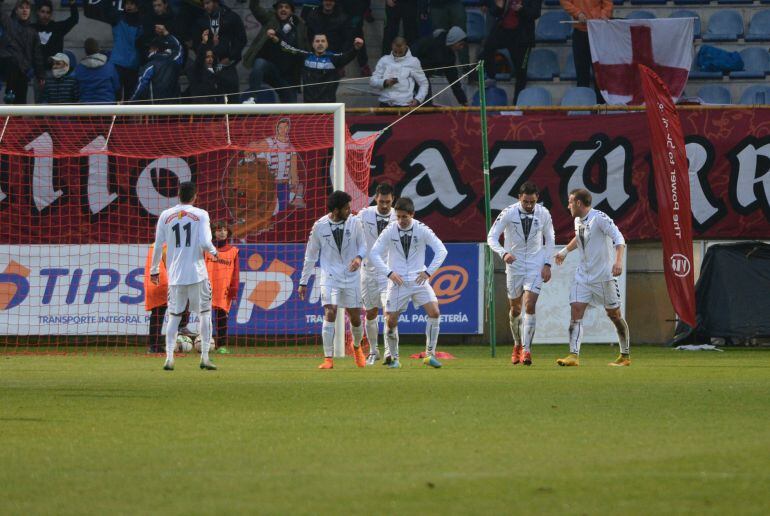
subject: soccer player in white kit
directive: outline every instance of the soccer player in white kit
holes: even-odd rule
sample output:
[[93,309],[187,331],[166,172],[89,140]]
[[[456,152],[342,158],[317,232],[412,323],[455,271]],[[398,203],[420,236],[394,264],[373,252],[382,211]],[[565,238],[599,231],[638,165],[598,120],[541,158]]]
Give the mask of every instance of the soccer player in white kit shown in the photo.
[[[380,235],[371,251],[370,258],[376,269],[391,280],[387,290],[385,308],[386,327],[385,338],[393,360],[387,367],[396,368],[401,367],[399,360],[398,335],[397,325],[400,313],[406,309],[410,301],[416,306],[422,306],[427,315],[426,332],[426,355],[423,362],[435,368],[441,367],[441,363],[436,359],[435,354],[440,327],[440,314],[437,298],[429,282],[430,277],[437,271],[447,256],[446,247],[428,226],[413,219],[414,211],[414,203],[409,197],[402,197],[395,204],[396,222],[389,225]],[[434,258],[428,266],[425,265],[427,246],[433,250]],[[382,258],[387,255],[387,264]]]
[[[525,182],[519,189],[519,201],[501,212],[490,229],[487,239],[488,246],[502,258],[506,265],[506,281],[510,307],[509,321],[514,343],[511,360],[514,365],[521,363],[531,365],[531,346],[535,331],[536,317],[535,313],[536,305],[543,284],[551,279],[551,261],[554,245],[554,232],[551,215],[547,208],[537,203],[540,194],[537,187],[533,182]],[[503,245],[500,244],[500,234],[504,235]],[[524,306],[524,316],[521,318],[522,302]]]
[[[361,286],[363,307],[366,313],[365,332],[370,345],[370,350],[365,365],[373,366],[380,357],[378,346],[378,324],[377,317],[380,309],[384,308],[384,295],[387,289],[388,279],[383,275],[377,272],[370,257],[364,260],[361,272]],[[357,214],[366,241],[367,251],[369,254],[378,237],[388,225],[396,220],[395,212],[392,208],[394,197],[393,187],[386,183],[380,183],[376,188],[374,198],[376,205],[365,208]],[[384,364],[389,364],[392,358],[385,342]]]
[[[575,236],[570,243],[555,255],[556,264],[561,265],[568,253],[575,249],[580,250],[580,260],[570,292],[571,318],[569,329],[570,354],[566,357],[556,360],[559,366],[578,366],[581,341],[583,333],[582,318],[589,303],[604,306],[607,314],[616,328],[619,340],[620,354],[617,359],[608,365],[615,366],[629,366],[631,362],[629,352],[630,334],[628,325],[621,315],[620,302],[620,293],[616,277],[622,274],[622,261],[625,244],[624,237],[610,217],[598,210],[591,208],[592,198],[590,192],[584,189],[577,189],[569,193],[568,207],[574,218]],[[614,249],[610,249],[610,241]]]
[[318,369],[333,369],[335,323],[338,307],[346,310],[351,323],[351,330],[354,342],[354,357],[357,367],[365,367],[365,358],[360,347],[363,336],[363,329],[361,323],[361,297],[360,268],[363,260],[366,256],[366,245],[359,221],[355,217],[351,217],[351,195],[341,191],[334,191],[327,200],[328,214],[320,218],[313,226],[308,241],[298,293],[301,300],[306,298],[308,282],[315,269],[315,265],[320,259],[320,272],[317,276],[316,283],[320,290],[324,316],[322,327],[322,339],[325,359]]
[[200,369],[216,370],[216,366],[209,360],[209,351],[212,329],[211,320],[212,292],[204,257],[204,251],[216,257],[218,252],[212,242],[209,214],[205,210],[192,206],[196,198],[196,188],[193,182],[184,182],[179,185],[179,204],[162,212],[157,222],[155,240],[150,271],[152,282],[157,285],[159,281],[159,268],[164,244],[167,250],[166,259],[169,286],[168,295],[168,320],[166,332],[166,360],[164,366],[165,370],[174,370],[174,350],[179,324],[188,302],[190,311],[198,313],[200,320],[201,356]]

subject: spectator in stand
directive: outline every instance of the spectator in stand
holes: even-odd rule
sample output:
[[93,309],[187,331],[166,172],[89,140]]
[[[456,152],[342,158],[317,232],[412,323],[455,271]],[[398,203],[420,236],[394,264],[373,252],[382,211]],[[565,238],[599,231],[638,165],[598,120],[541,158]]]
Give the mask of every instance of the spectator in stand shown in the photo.
[[[574,20],[580,22],[573,26],[572,41],[573,55],[577,80],[577,86],[584,87],[589,87],[590,83],[591,57],[586,21],[590,19],[596,19],[607,20],[611,18],[613,10],[613,0],[560,0],[561,6]],[[596,97],[602,99],[601,94]]]
[[53,55],[63,52],[63,44],[64,36],[72,30],[79,21],[79,14],[77,5],[74,1],[70,3],[70,16],[66,19],[62,21],[52,21],[52,14],[53,8],[51,0],[38,0],[37,5],[37,21],[33,26],[38,33],[44,59],[47,64]]
[[[303,61],[302,81],[305,86],[303,90],[303,102],[308,103],[325,103],[336,102],[336,93],[338,86],[338,71],[354,59],[357,53],[363,47],[363,39],[355,38],[352,49],[343,54],[329,52],[326,34],[316,34],[313,39],[313,52],[297,49],[280,40],[273,29],[269,29],[267,35],[275,44],[279,44],[282,50]],[[307,86],[310,84],[318,84],[313,86]]]
[[273,10],[269,11],[260,6],[260,0],[250,0],[250,9],[255,17],[262,25],[260,31],[244,56],[244,65],[251,70],[249,81],[249,90],[254,91],[264,89],[266,84],[276,89],[282,103],[294,103],[297,99],[297,89],[293,86],[298,84],[303,63],[287,58],[278,45],[274,43],[267,35],[268,30],[273,30],[280,40],[299,50],[309,50],[306,24],[301,18],[295,15],[295,8],[292,0],[278,0],[273,6]]
[[152,0],[151,5],[151,11],[142,15],[143,21],[142,34],[140,38],[141,51],[144,57],[149,51],[150,43],[158,36],[163,37],[164,30],[181,42],[185,40],[182,29],[179,24],[176,16],[171,9],[167,0]]
[[121,88],[120,99],[128,99],[136,87],[140,58],[138,41],[142,33],[142,18],[139,12],[137,0],[123,0],[124,12],[120,12],[111,0],[99,0],[95,3],[86,2],[84,9],[84,16],[112,25],[113,45],[109,60],[115,67],[120,78]]
[[420,12],[422,0],[385,0],[385,9],[386,17],[382,45],[382,52],[383,56],[389,55],[392,47],[392,43],[399,33],[399,26],[403,23],[403,36],[407,44],[412,44],[418,39],[419,35]]
[[220,74],[221,69],[218,64],[214,51],[208,43],[208,31],[204,31],[203,38],[204,40],[197,53],[192,67],[188,68],[187,74],[189,81],[189,86],[186,92],[186,96],[190,98],[190,102],[203,104],[208,103],[223,103],[223,89],[220,84],[222,81]]
[[505,48],[510,54],[513,66],[513,73],[515,77],[514,104],[517,100],[519,93],[526,87],[528,58],[535,41],[535,20],[541,16],[542,0],[490,0],[490,12],[496,19],[495,25],[485,41],[481,57],[485,60],[487,76],[492,79],[496,76],[495,55],[498,49]]
[[63,53],[58,53],[50,58],[52,64],[51,69],[47,74],[45,84],[41,94],[40,102],[44,104],[73,104],[79,102],[79,87],[77,79],[70,72],[70,61],[68,56]]
[[198,33],[201,38],[204,32],[208,30],[208,41],[217,58],[218,64],[221,68],[220,75],[224,80],[220,85],[226,94],[234,94],[238,92],[239,79],[236,67],[241,60],[242,53],[247,41],[245,29],[242,19],[229,8],[221,4],[219,0],[203,0],[203,6],[205,14],[198,19]]
[[167,104],[180,102],[181,92],[180,94],[179,80],[183,59],[183,51],[178,40],[164,29],[162,35],[155,38],[150,44],[147,63],[141,70],[137,87],[131,98],[132,101],[145,99],[155,103]]
[[308,39],[312,41],[315,36],[320,34],[326,36],[328,43],[328,50],[333,53],[342,53],[344,47],[347,43],[349,34],[351,34],[350,20],[336,0],[322,0],[320,5],[309,12],[305,18],[307,29]]
[[[423,102],[428,94],[429,84],[418,59],[412,55],[405,39],[400,36],[393,40],[391,53],[380,58],[370,79],[370,86],[383,90],[379,97],[380,107],[413,107]],[[416,87],[419,90],[415,93]]]
[[200,37],[200,32],[197,25],[197,20],[205,14],[203,6],[202,0],[178,0],[177,5],[173,5],[171,10],[175,13],[179,28],[182,32],[182,40],[188,49],[194,49]]
[[113,63],[108,61],[107,56],[100,51],[97,41],[93,38],[87,38],[84,43],[85,57],[80,61],[75,70],[74,75],[78,82],[80,94],[80,103],[97,103],[104,104],[115,103],[120,91],[121,86],[119,76]]
[[[466,34],[460,27],[454,26],[448,30],[438,29],[432,35],[420,39],[412,48],[412,53],[420,62],[423,69],[444,68],[443,70],[429,71],[426,75],[431,76],[444,75],[451,84],[458,79],[458,73],[455,64],[455,55],[466,47]],[[467,97],[460,82],[455,82],[452,86],[452,90],[459,104],[465,106],[467,105]]]
[[[431,26],[434,32],[440,29],[448,31],[453,27],[458,27],[464,30],[467,28],[467,18],[465,6],[461,0],[428,0],[430,9],[429,14]],[[458,52],[460,64],[469,64],[469,55],[467,45],[464,45]],[[421,59],[423,68],[430,68]],[[412,45],[413,53],[415,47]]]
[[366,42],[363,38],[363,23],[367,14],[371,17],[370,10],[370,0],[340,0],[344,12],[348,14],[349,18],[349,34],[354,38],[361,38],[364,42],[364,46],[357,54],[357,60],[360,70],[361,75],[365,77],[371,76],[372,72],[368,62],[368,56],[366,48]]
[[41,88],[45,77],[45,65],[38,35],[30,22],[32,5],[29,0],[18,0],[11,15],[4,11],[0,15],[0,24],[3,34],[0,40],[0,69],[6,80],[5,104],[26,104],[29,78],[35,76]]

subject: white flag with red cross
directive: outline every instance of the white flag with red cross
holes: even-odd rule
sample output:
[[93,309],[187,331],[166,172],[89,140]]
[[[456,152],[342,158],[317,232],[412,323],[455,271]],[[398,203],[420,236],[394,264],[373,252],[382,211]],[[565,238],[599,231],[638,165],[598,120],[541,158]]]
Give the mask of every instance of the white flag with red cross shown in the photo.
[[642,64],[655,71],[666,85],[675,101],[683,94],[693,57],[693,34],[694,20],[690,18],[672,19],[588,20],[588,31],[593,67],[597,85],[608,104],[642,104],[644,99],[638,65]]

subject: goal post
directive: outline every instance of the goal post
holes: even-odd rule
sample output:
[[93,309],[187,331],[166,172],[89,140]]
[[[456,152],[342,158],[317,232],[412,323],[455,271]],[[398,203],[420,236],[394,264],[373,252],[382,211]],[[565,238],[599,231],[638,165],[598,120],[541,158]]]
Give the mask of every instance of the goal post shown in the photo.
[[[0,106],[0,340],[0,352],[34,344],[36,335],[48,344],[46,351],[92,343],[101,348],[100,333],[109,323],[93,322],[104,310],[122,322],[142,312],[136,307],[144,301],[141,271],[159,212],[169,206],[179,182],[192,179],[199,183],[199,205],[210,213],[212,222],[224,220],[236,231],[233,241],[241,253],[241,289],[234,301],[228,322],[231,337],[245,331],[240,351],[249,354],[268,341],[265,329],[257,339],[250,331],[260,324],[257,311],[274,331],[283,324],[293,324],[281,338],[286,342],[319,343],[320,324],[313,314],[321,312],[318,306],[286,309],[288,297],[294,303],[305,243],[313,221],[324,214],[326,197],[332,189],[349,191],[358,207],[368,204],[369,165],[374,141],[352,141],[345,125],[345,106],[341,103],[322,104],[126,105],[46,105]],[[266,301],[258,290],[282,274],[293,278],[290,293],[286,282]],[[121,322],[109,327],[109,348],[136,346],[116,332],[127,324]],[[344,354],[344,312],[337,320],[336,355]],[[283,120],[291,129],[290,144],[280,144],[277,131]],[[125,335],[146,336],[143,321]],[[291,253],[291,259],[269,261],[269,254]],[[107,266],[110,259],[119,261],[121,267]],[[273,305],[286,302],[280,311]],[[244,304],[252,311],[244,316]]]

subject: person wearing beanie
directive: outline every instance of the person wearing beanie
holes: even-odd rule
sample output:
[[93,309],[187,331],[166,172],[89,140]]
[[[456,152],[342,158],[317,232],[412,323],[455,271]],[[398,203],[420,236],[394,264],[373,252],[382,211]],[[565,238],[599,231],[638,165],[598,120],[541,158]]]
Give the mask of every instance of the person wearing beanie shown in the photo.
[[[427,0],[429,4],[429,20],[433,31],[440,29],[448,31],[453,27],[467,27],[467,20],[466,7],[462,0]],[[464,46],[458,53],[459,62],[462,64],[469,64],[469,58],[468,47]]]
[[52,66],[50,71],[47,75],[44,87],[41,94],[40,102],[44,104],[73,104],[78,102],[79,98],[79,87],[77,79],[70,72],[70,61],[68,56],[63,53],[57,53],[50,58]]
[[[590,19],[596,19],[607,20],[611,18],[613,10],[613,0],[560,0],[561,6],[575,21],[581,22],[573,26],[572,41],[573,56],[578,87],[589,87],[592,65],[586,21]],[[601,94],[596,97],[602,99]]]
[[45,65],[38,35],[31,23],[31,11],[32,5],[30,0],[18,0],[10,16],[5,10],[0,15],[0,27],[4,33],[0,43],[0,68],[4,70],[6,82],[5,104],[26,104],[29,81],[29,77],[35,75],[41,87],[45,77]]
[[[459,76],[456,66],[456,54],[466,48],[466,34],[464,30],[456,25],[447,30],[439,29],[435,30],[431,36],[427,36],[418,40],[412,48],[413,55],[418,58],[424,70],[439,68],[443,69],[425,72],[428,77],[433,77],[443,75],[452,86],[452,92],[460,105],[466,106],[468,102],[467,97],[460,82],[456,82]],[[432,96],[429,91],[428,97]]]
[[84,50],[86,55],[75,68],[74,77],[79,83],[80,103],[87,104],[114,104],[120,91],[121,85],[118,73],[113,63],[108,61],[107,56],[101,52],[97,41],[93,38],[87,38],[84,43]]
[[164,28],[162,36],[159,36],[152,40],[149,47],[147,64],[142,68],[136,89],[130,100],[148,99],[154,103],[178,103],[181,96],[179,82],[183,59],[183,53],[180,42]]

